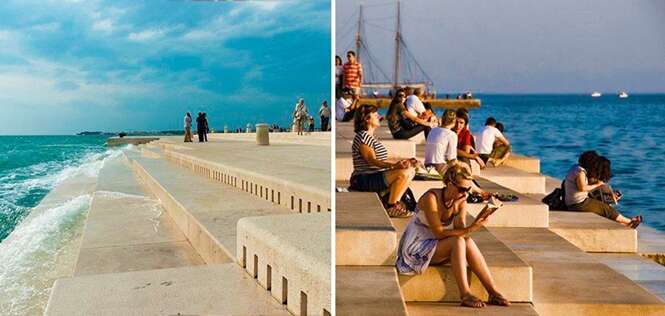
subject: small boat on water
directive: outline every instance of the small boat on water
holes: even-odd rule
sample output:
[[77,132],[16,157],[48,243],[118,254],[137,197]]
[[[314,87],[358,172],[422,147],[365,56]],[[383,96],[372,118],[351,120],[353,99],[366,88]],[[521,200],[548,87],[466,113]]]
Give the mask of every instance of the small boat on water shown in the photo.
[[603,95],[600,92],[596,91],[595,91],[591,93],[591,97],[596,98],[600,97]]
[[623,90],[622,90],[618,93],[618,97],[624,99],[622,98],[627,98],[630,96]]

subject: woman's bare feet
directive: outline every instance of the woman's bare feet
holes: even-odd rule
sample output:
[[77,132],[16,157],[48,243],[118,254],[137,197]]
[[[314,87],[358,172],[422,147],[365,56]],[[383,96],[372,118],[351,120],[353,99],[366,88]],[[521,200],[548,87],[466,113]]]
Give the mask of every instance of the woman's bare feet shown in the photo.
[[497,292],[493,294],[489,294],[487,304],[491,305],[506,306],[510,306],[511,304],[507,299],[500,294],[500,293]]
[[461,301],[461,306],[476,308],[480,308],[485,307],[485,303],[481,300],[475,296],[469,293],[465,294],[467,295],[462,296]]

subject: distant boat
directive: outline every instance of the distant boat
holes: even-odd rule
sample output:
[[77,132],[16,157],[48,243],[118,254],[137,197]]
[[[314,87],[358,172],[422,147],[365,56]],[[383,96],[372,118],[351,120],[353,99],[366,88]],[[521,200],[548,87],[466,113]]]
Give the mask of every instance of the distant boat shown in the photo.
[[591,97],[596,98],[600,97],[603,95],[600,92],[596,91],[595,91],[591,93]]
[[622,90],[618,93],[618,97],[621,98],[627,98],[630,96],[623,90]]

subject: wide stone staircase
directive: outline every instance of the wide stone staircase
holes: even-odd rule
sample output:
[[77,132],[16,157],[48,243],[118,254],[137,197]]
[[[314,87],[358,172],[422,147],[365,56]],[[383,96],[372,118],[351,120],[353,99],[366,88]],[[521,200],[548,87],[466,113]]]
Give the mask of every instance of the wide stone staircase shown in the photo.
[[[179,138],[166,138],[125,151],[125,157],[108,163],[102,168],[87,219],[76,268],[71,277],[56,280],[45,314],[52,315],[326,315],[331,315],[330,244],[330,198],[328,188],[302,184],[310,176],[326,177],[329,173],[312,169],[304,176],[292,170],[287,178],[289,153],[300,155],[310,150],[314,156],[329,142],[323,134],[311,144],[302,144],[284,135],[269,148],[256,146],[252,141],[231,135],[215,135],[207,144],[181,144]],[[251,164],[261,164],[263,159],[272,159],[275,172],[264,166],[252,169]],[[252,152],[256,152],[237,164],[233,153]],[[261,150],[280,151],[281,157],[262,155]]]
[[[459,294],[448,264],[430,266],[422,275],[410,276],[398,275],[394,267],[397,245],[409,219],[390,219],[375,193],[345,192],[336,194],[336,270],[336,311],[341,315],[665,315],[665,267],[640,256],[638,232],[594,214],[550,210],[539,200],[561,182],[541,174],[538,159],[514,154],[503,167],[475,170],[474,178],[484,190],[516,195],[519,199],[515,202],[505,202],[504,207],[492,215],[483,229],[471,234],[484,256],[499,290],[514,304],[510,307],[489,306],[482,309],[459,307]],[[353,137],[353,127],[347,123],[337,123],[336,174],[336,187],[346,188],[352,171],[350,147]],[[386,143],[391,158],[423,157],[424,147],[420,141],[392,140],[386,127],[382,126],[374,133],[379,140]],[[410,186],[417,198],[431,188],[443,187],[439,181],[414,181]],[[487,296],[475,275],[469,270],[471,292],[483,299]],[[657,239],[665,235],[650,231],[650,252],[662,250]],[[482,204],[469,204],[470,221],[482,209]]]

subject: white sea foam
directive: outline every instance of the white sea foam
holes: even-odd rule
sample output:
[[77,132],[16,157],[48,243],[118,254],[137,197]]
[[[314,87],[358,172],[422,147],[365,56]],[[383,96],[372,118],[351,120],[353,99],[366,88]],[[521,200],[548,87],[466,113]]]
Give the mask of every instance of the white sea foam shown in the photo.
[[[0,245],[0,311],[5,315],[42,314],[53,284],[56,278],[70,276],[74,263],[86,213],[92,197],[88,194],[72,193],[70,195],[46,196],[44,203],[47,199],[49,207],[35,207],[30,215],[24,219]],[[125,148],[104,151],[103,153],[91,153],[78,160],[76,164],[70,165],[43,176],[15,183],[13,187],[4,189],[9,191],[9,195],[13,194],[17,195],[30,189],[39,188],[51,189],[59,185],[66,186],[69,179],[96,178],[107,160],[119,157]],[[43,168],[50,169],[55,165],[42,164],[24,172],[43,173]],[[14,202],[0,197],[10,208]]]

